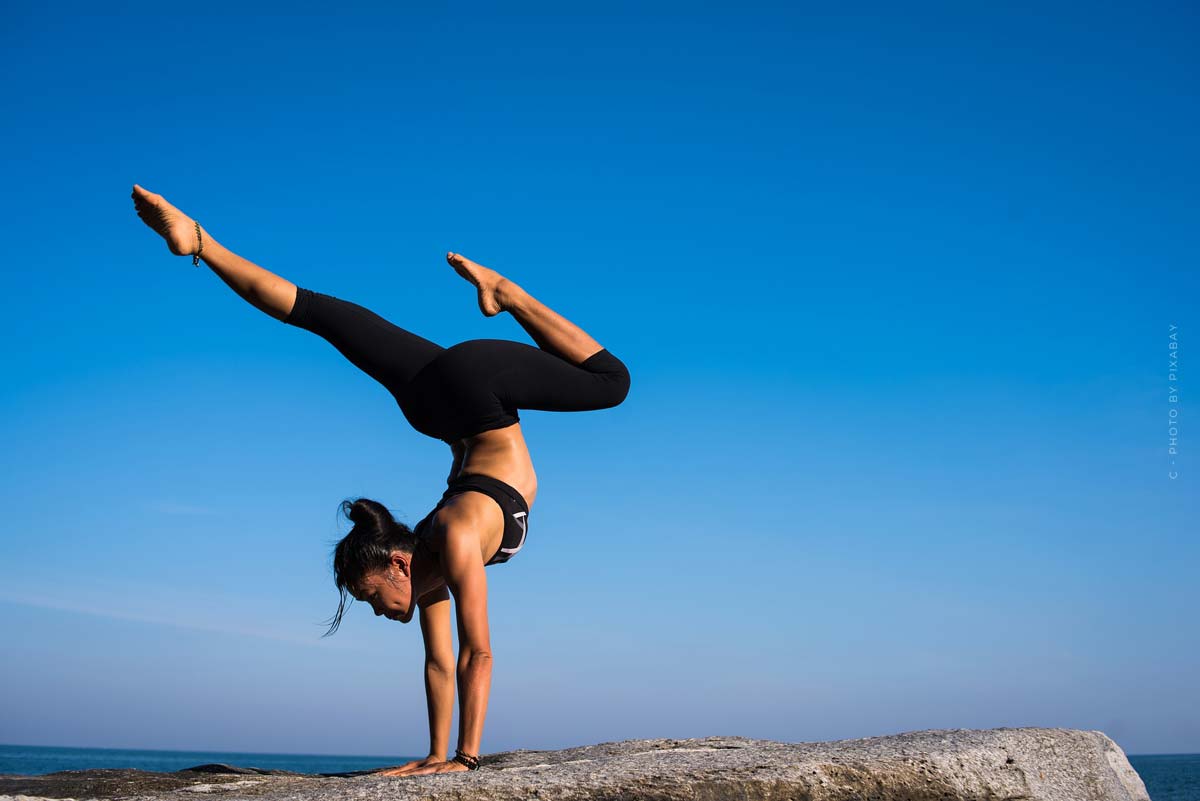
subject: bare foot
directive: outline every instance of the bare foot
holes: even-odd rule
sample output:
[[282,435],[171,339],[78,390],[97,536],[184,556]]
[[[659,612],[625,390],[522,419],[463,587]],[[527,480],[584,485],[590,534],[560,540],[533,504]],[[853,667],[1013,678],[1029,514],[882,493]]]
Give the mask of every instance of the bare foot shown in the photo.
[[[135,184],[131,195],[138,215],[145,223],[166,240],[171,253],[178,255],[190,255],[196,253],[199,247],[193,220],[169,203],[160,195],[152,193]],[[207,240],[206,231],[203,235]]]
[[446,257],[448,262],[459,274],[477,287],[479,307],[485,316],[494,316],[508,308],[507,301],[517,286],[497,272],[465,258],[460,254],[449,252]]

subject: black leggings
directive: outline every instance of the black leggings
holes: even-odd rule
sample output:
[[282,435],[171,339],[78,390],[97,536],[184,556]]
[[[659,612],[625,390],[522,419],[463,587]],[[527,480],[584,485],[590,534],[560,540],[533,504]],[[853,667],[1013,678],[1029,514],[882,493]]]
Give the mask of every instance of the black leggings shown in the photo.
[[298,286],[295,306],[282,322],[319,334],[341,352],[349,361],[380,383],[392,394],[409,423],[421,434],[450,442],[519,422],[518,410],[580,411],[610,408],[623,402],[631,382],[626,366],[605,348],[578,365],[537,347],[512,341],[489,339],[470,340],[445,348],[399,327],[360,305]]

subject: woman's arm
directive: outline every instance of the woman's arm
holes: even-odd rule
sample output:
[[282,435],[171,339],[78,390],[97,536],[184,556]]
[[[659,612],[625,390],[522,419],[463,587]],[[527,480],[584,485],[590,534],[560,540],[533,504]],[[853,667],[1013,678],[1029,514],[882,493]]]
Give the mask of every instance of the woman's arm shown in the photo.
[[445,509],[438,519],[445,527],[445,538],[441,553],[442,570],[449,591],[453,594],[457,616],[459,647],[457,674],[460,714],[458,748],[471,755],[479,755],[490,690],[492,666],[488,619],[486,574],[480,549],[479,523],[467,513],[460,516],[455,510]]
[[449,591],[443,586],[419,599],[419,617],[425,648],[424,674],[427,699],[430,740],[429,756],[443,761],[447,760],[455,687],[455,667],[450,616]]

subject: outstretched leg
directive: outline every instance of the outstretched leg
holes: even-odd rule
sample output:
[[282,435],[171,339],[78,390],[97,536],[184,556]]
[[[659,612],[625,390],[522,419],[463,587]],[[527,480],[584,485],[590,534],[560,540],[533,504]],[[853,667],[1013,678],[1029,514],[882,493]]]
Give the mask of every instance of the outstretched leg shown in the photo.
[[603,350],[602,346],[579,327],[541,303],[518,285],[496,272],[455,253],[447,253],[447,260],[458,273],[477,287],[480,310],[487,316],[493,316],[502,311],[508,311],[542,349],[562,358],[575,365],[579,365]]
[[[207,230],[200,226],[202,245],[200,257],[220,278],[243,298],[260,310],[280,320],[286,318],[296,302],[297,288],[295,284],[231,252],[210,236]],[[138,215],[144,222],[166,240],[170,251],[176,255],[192,255],[200,248],[193,219],[184,214],[158,194],[152,193],[135,184],[132,195]]]
[[[409,384],[418,371],[445,350],[434,343],[395,325],[365,307],[336,297],[302,288],[233,253],[219,244],[201,227],[203,246],[200,256],[224,282],[255,307],[283,322],[315,333],[328,341],[352,363],[387,388],[398,401],[406,396]],[[158,195],[134,185],[133,197],[138,215],[167,241],[170,251],[177,255],[193,255],[198,248],[194,221]]]

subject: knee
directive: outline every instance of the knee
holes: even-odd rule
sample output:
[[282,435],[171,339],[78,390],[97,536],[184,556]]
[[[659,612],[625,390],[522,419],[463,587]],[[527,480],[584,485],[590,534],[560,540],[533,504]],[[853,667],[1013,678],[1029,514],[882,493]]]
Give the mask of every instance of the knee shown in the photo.
[[623,402],[627,395],[630,387],[630,374],[624,363],[605,348],[590,357],[581,365],[596,377],[596,384],[601,388],[598,408],[608,408],[616,406]]
[[614,357],[616,363],[611,371],[606,374],[606,382],[608,386],[609,402],[608,407],[614,407],[622,403],[627,396],[630,388],[631,380],[629,372],[625,365]]

